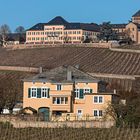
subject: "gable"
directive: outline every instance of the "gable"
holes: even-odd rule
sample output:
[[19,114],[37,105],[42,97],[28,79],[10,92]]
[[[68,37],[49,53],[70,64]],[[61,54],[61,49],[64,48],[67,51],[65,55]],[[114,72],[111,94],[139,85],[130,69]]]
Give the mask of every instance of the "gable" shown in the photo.
[[[49,70],[51,71],[48,71],[38,74],[35,76],[28,79],[23,80],[26,81],[39,81],[37,82],[41,81],[54,83],[66,83],[81,82],[93,82],[97,83],[99,81],[90,75],[74,67],[70,66],[61,66],[56,68]],[[68,72],[71,72],[71,80],[68,80]]]

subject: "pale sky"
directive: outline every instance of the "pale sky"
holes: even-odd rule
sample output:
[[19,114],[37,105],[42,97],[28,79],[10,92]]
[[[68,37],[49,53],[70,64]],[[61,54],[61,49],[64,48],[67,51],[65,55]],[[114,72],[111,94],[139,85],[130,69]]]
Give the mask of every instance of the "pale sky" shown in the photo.
[[0,25],[4,24],[8,24],[12,30],[13,32],[17,26],[21,25],[25,27],[26,29],[32,26],[37,23],[44,22],[42,23],[47,22],[53,18],[57,16],[61,16],[65,18],[67,21],[72,22],[90,22],[101,23],[105,21],[110,21],[113,23],[127,23],[129,19],[130,20],[132,15],[140,9],[140,0],[0,0]]

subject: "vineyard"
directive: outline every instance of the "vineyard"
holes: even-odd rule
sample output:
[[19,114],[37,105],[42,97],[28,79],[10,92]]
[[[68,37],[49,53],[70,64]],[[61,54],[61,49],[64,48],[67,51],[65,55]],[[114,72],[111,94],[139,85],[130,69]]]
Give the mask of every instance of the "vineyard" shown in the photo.
[[133,75],[140,75],[140,53],[124,52],[111,51],[111,50],[103,48],[98,48],[70,47],[49,47],[47,48],[36,48],[32,49],[16,50],[12,50],[6,51],[5,49],[1,49],[0,52],[0,65],[3,66],[20,66],[25,67],[23,66],[38,67],[42,66],[41,67],[49,69],[64,65],[73,65],[71,66],[79,65],[81,70],[91,73],[107,73],[112,74]]
[[[132,46],[128,45],[124,46],[121,47],[121,49],[125,49],[136,50],[140,50],[140,45],[138,44],[133,44]],[[114,47],[116,48],[120,48],[120,45],[119,47]]]
[[132,128],[116,128],[106,129],[88,128],[69,128],[65,127],[61,128],[19,128],[13,128],[9,123],[5,124],[0,123],[0,140],[139,140],[140,134],[140,128],[136,129]]
[[[40,66],[44,68],[49,69],[64,65],[73,65],[71,66],[79,65],[81,70],[91,73],[100,73],[128,75],[140,75],[140,53],[118,52],[112,51],[108,49],[98,48],[79,48],[81,47],[73,48],[62,48],[56,47],[58,48],[43,48],[39,49],[39,48],[34,49],[16,50],[7,51],[4,49],[0,49],[0,65],[5,66],[40,67]],[[140,134],[140,128],[135,129],[135,128],[118,128],[114,127],[109,129],[83,128],[85,127],[79,128],[69,128],[65,126],[62,128],[30,128],[14,128],[9,123],[7,124],[0,123],[0,140],[59,140],[116,140],[139,140]],[[1,80],[4,79],[11,79],[19,83],[14,86],[19,88],[19,99],[22,100],[22,79],[27,78],[34,75],[34,73],[21,72],[11,71],[0,71],[0,76]],[[138,78],[134,81],[127,79],[118,79],[104,78],[105,81],[112,82],[117,81],[121,86],[125,85],[129,88],[133,85],[139,92],[140,82],[140,78]],[[99,78],[101,77],[96,77]]]
[[[95,73],[95,77],[100,80],[104,80],[110,83],[117,83],[117,84],[122,86],[123,88],[127,90],[131,90],[134,86],[136,90],[139,90],[139,86],[140,80],[125,79],[118,78],[117,76],[113,78],[107,77],[102,77],[98,76],[96,77],[96,73],[107,74],[128,75],[132,76],[133,75],[140,75],[140,53],[124,52],[111,51],[111,50],[103,48],[77,47],[49,47],[47,48],[36,48],[32,49],[14,50],[6,50],[1,48],[0,51],[0,65],[3,66],[11,66],[32,67],[42,67],[46,69],[49,69],[64,65],[71,65],[73,66],[78,65],[80,66],[80,70],[90,73]],[[11,78],[17,78],[21,83],[21,79],[27,78],[33,74],[21,72],[19,77],[19,72],[10,72],[6,71],[5,73],[1,72],[0,76],[3,77],[8,73],[8,77]]]
[[[15,87],[16,88],[20,89],[19,90],[19,99],[22,99],[22,88],[23,90],[22,84],[22,82],[23,84],[22,79],[31,77],[35,75],[36,73],[23,72],[13,71],[2,71],[1,69],[0,73],[0,77],[1,81],[3,79],[12,79],[12,80],[17,82],[17,83]],[[115,78],[117,79],[113,78],[115,79],[110,78],[96,77],[98,79],[103,80],[109,83],[118,83],[119,86],[120,84],[123,88],[127,89],[134,88],[135,90],[140,91],[139,87],[140,85],[140,78],[136,78],[138,79],[134,81],[135,80],[123,79],[119,79]],[[115,88],[117,88],[116,86]]]
[[22,79],[23,79],[28,77],[34,75],[34,73],[23,72],[13,71],[0,71],[0,77],[1,81],[3,79],[9,79],[18,80],[19,83]]
[[[13,71],[0,71],[0,78],[1,80],[0,81],[4,81],[8,80],[9,81],[13,81],[14,84],[15,82],[14,90],[15,88],[18,92],[18,100],[22,100],[23,95],[22,94],[23,85],[21,84],[23,84],[22,79],[29,77],[34,75],[34,73],[23,72]],[[7,85],[7,83],[4,84]]]

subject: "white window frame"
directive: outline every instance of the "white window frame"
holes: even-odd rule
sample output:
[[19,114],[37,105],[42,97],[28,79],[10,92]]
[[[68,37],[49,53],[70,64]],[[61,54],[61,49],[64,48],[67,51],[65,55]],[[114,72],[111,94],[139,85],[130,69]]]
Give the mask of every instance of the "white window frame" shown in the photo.
[[[98,117],[98,109],[94,109],[93,111],[93,115],[94,117]],[[97,116],[94,115],[95,111],[97,111]]]
[[[52,98],[53,105],[68,105],[68,103],[66,103],[66,98],[68,99],[68,97],[53,97]],[[57,104],[57,99],[59,98],[60,100],[60,104]],[[64,98],[64,103],[62,104],[62,100],[60,99]],[[53,98],[55,98],[55,101],[53,103]]]
[[[49,88],[47,87],[42,87],[41,90],[41,98],[48,98],[49,94],[49,92],[48,94]],[[46,97],[43,97],[43,93],[44,91],[48,93],[44,93],[46,94]]]
[[[103,110],[99,109],[93,109],[93,117],[98,118],[102,118],[103,116]],[[97,116],[94,116],[94,112],[97,111]],[[102,116],[99,116],[99,112],[102,111]]]
[[[90,93],[90,88],[88,87],[86,88],[84,88],[84,93]],[[87,89],[88,91],[89,92],[86,91]]]
[[77,109],[77,117],[79,115],[78,112],[80,110],[82,112],[81,115],[82,117],[83,115],[83,109],[79,109]]
[[[77,87],[76,89],[79,89],[79,98],[74,97],[76,98],[74,99],[85,100],[85,94],[83,99],[80,98],[80,88]],[[84,90],[84,89],[83,88],[83,90]],[[84,92],[83,93],[84,95]]]
[[[56,87],[57,92],[58,91],[62,91],[63,87],[62,84],[57,84]],[[58,85],[61,86],[61,90],[58,90],[57,86],[58,88]]]
[[99,112],[102,111],[102,116],[100,116],[98,117],[103,117],[103,110],[99,110],[98,112],[98,116],[99,114]]
[[[102,103],[100,104],[104,103],[104,99],[103,96],[99,96],[98,99],[98,103]],[[100,97],[102,97],[102,102],[99,102]]]
[[[94,96],[93,99],[93,103],[96,104],[98,103],[98,96]],[[97,102],[95,102],[95,97],[97,97]]]
[[[31,87],[31,94],[31,98],[37,98],[37,87]],[[33,89],[35,89],[34,93],[35,92],[36,92],[36,96],[32,96],[33,95],[32,91],[33,93]]]
[[[74,92],[76,95],[75,99],[80,99],[80,88],[77,88],[74,90]],[[77,90],[77,91],[76,90]],[[76,91],[76,92],[75,91]]]
[[[52,102],[54,105],[57,104],[57,100],[56,99],[57,97],[53,97],[52,98]],[[54,98],[55,98],[55,102],[54,99]]]
[[[104,96],[96,95],[94,96],[93,97],[93,103],[96,104],[103,104],[104,102]],[[94,102],[94,98],[97,97],[97,102]],[[102,97],[102,102],[99,102],[99,98]]]

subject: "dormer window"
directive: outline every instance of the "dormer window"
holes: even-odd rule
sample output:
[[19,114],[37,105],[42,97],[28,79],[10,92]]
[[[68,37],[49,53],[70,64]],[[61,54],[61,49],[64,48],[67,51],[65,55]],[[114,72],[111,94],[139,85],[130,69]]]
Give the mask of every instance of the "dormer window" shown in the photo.
[[61,91],[62,89],[62,85],[61,84],[57,84],[57,91]]

